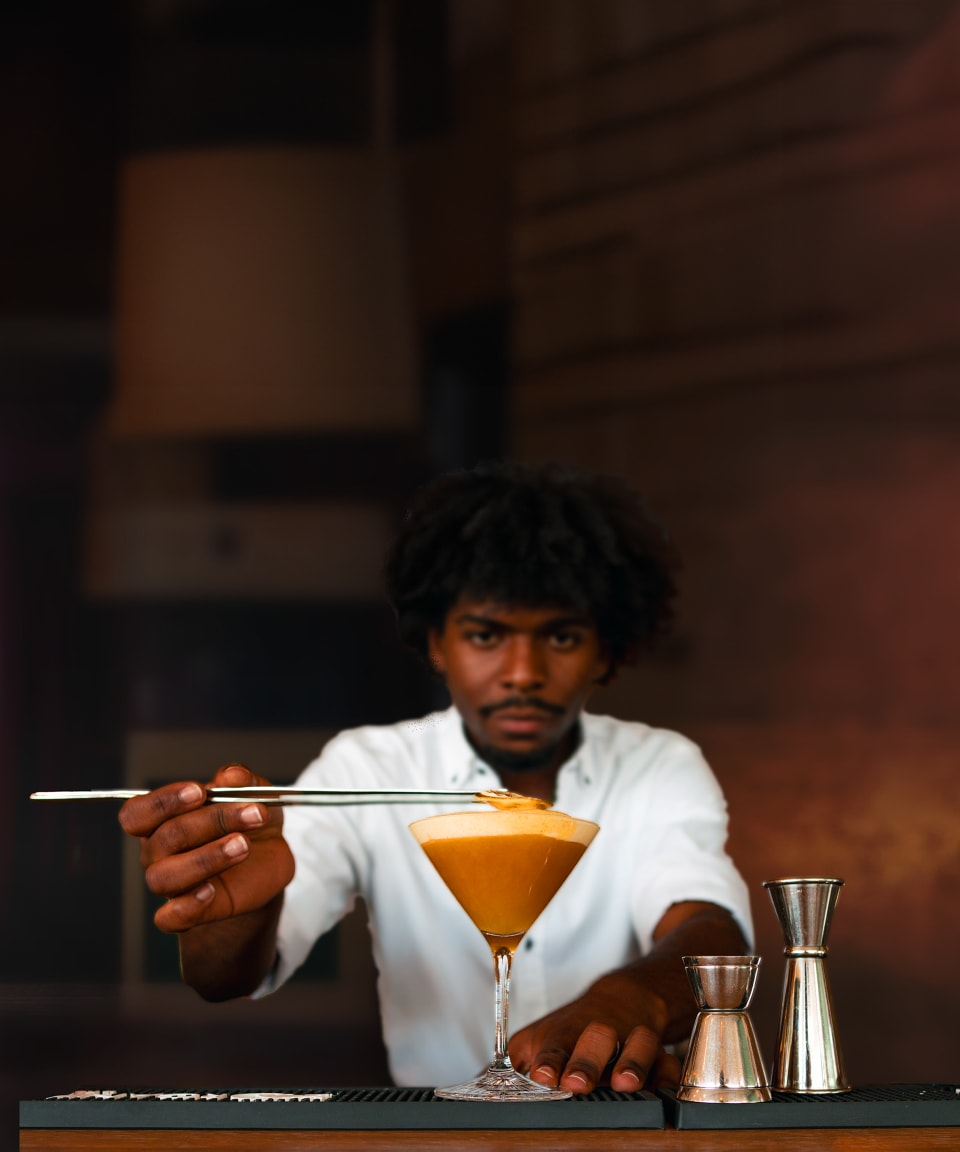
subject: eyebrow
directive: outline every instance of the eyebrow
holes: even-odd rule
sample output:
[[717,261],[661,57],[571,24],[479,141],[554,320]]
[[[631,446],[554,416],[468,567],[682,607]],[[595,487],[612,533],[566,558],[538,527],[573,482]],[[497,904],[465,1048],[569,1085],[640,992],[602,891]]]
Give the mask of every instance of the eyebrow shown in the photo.
[[[543,622],[535,631],[548,631],[563,627],[577,627],[588,628],[594,626],[592,619],[583,615],[569,614],[551,618]],[[506,631],[512,631],[516,630],[513,625],[509,624],[495,616],[489,616],[476,613],[464,612],[454,618],[454,624],[473,624],[496,628]]]

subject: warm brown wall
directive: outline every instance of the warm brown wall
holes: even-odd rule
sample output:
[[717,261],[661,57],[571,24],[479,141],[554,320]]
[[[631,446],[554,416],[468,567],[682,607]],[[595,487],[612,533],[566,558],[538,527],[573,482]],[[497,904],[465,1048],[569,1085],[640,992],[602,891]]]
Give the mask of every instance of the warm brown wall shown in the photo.
[[761,880],[785,874],[840,875],[846,879],[835,919],[830,962],[843,1048],[856,1082],[953,1078],[960,1076],[960,1007],[949,957],[960,940],[954,896],[960,872],[954,799],[960,736],[955,639],[960,630],[960,394],[958,387],[960,113],[950,61],[960,47],[960,5],[954,2],[705,3],[528,2],[517,19],[517,165],[514,242],[517,336],[514,448],[526,457],[560,457],[622,474],[642,488],[678,540],[686,565],[677,635],[658,659],[624,677],[597,706],[685,730],[701,742],[725,784],[732,810],[732,847],[754,892],[758,950],[765,960],[754,1009],[766,1053],[772,1055],[782,971],[781,939]]
[[[451,76],[451,128],[404,144],[403,171],[415,306],[423,326],[507,293],[511,270],[517,305],[514,447],[524,455],[576,459],[634,478],[673,530],[687,559],[678,636],[658,660],[624,677],[601,702],[613,711],[679,727],[700,740],[726,786],[733,816],[731,845],[754,891],[759,951],[765,958],[754,1009],[767,1054],[779,1000],[780,943],[760,881],[789,871],[836,872],[846,877],[830,944],[841,1037],[856,1079],[960,1079],[959,1004],[954,981],[958,863],[953,801],[960,738],[953,638],[957,623],[960,401],[956,384],[958,0],[537,0],[465,0],[454,9],[475,23]],[[56,317],[96,316],[105,336],[118,105],[105,91],[125,68],[122,26],[106,35],[87,10],[78,20],[98,49],[85,51],[54,84],[26,50],[4,76],[14,116],[1,134],[11,178],[5,185],[7,260],[0,274],[3,317],[52,313],[50,332],[67,337]],[[143,1044],[142,1020],[104,1018],[98,1000],[51,988],[39,1011],[15,989],[16,1021],[3,1017],[11,1068],[36,1092],[166,1073],[201,1079],[203,1068],[267,1060],[274,1083],[297,1081],[301,1052],[289,1046],[285,1069],[265,1044],[253,1055],[203,1021],[204,1044],[190,1044],[196,1067],[184,1069],[182,1023],[172,1017]],[[203,443],[176,443],[98,460],[90,485],[92,505],[212,499],[212,462]],[[65,748],[65,656],[31,642],[43,785],[97,783],[108,766],[100,746]],[[334,1052],[342,1075],[379,1077],[361,1035],[346,1071],[342,1036],[319,1046],[310,1028],[311,1075],[325,1076],[316,1052]],[[68,860],[79,888],[91,838],[53,841],[50,889]],[[517,84],[507,92],[498,20],[513,12]],[[514,151],[513,255],[508,260],[505,178]],[[59,625],[44,596],[69,602],[59,585],[34,597],[35,615]],[[64,925],[67,911],[40,900],[44,923]],[[51,48],[51,74],[76,38],[66,34]],[[61,391],[87,387],[74,368],[59,374]],[[80,582],[57,552],[56,580]],[[54,516],[36,530],[38,556]],[[515,139],[504,139],[517,98]],[[35,731],[18,711],[17,734]],[[6,798],[26,795],[19,777]]]

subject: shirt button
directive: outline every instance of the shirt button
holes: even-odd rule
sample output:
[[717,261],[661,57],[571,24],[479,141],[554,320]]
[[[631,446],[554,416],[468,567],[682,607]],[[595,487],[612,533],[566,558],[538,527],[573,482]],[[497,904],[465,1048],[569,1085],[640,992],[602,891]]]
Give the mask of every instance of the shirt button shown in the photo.
[[528,937],[525,942],[525,949],[529,951],[533,948],[534,944],[534,940],[532,938]]

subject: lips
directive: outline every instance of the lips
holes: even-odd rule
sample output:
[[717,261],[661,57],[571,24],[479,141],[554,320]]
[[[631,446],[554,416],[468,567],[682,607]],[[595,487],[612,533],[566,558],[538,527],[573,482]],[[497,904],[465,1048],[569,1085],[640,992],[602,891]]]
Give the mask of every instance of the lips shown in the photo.
[[518,710],[511,709],[493,712],[490,719],[494,725],[507,734],[518,736],[538,734],[549,722],[551,718],[550,714],[545,711],[537,710]]

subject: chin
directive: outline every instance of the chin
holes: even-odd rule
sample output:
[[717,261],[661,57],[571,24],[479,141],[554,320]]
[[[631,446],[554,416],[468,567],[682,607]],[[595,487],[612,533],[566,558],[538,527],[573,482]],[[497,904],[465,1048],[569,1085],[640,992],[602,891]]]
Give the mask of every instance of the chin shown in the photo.
[[479,751],[483,759],[495,769],[515,772],[534,771],[542,769],[554,759],[556,751],[555,746],[522,749],[486,746]]

